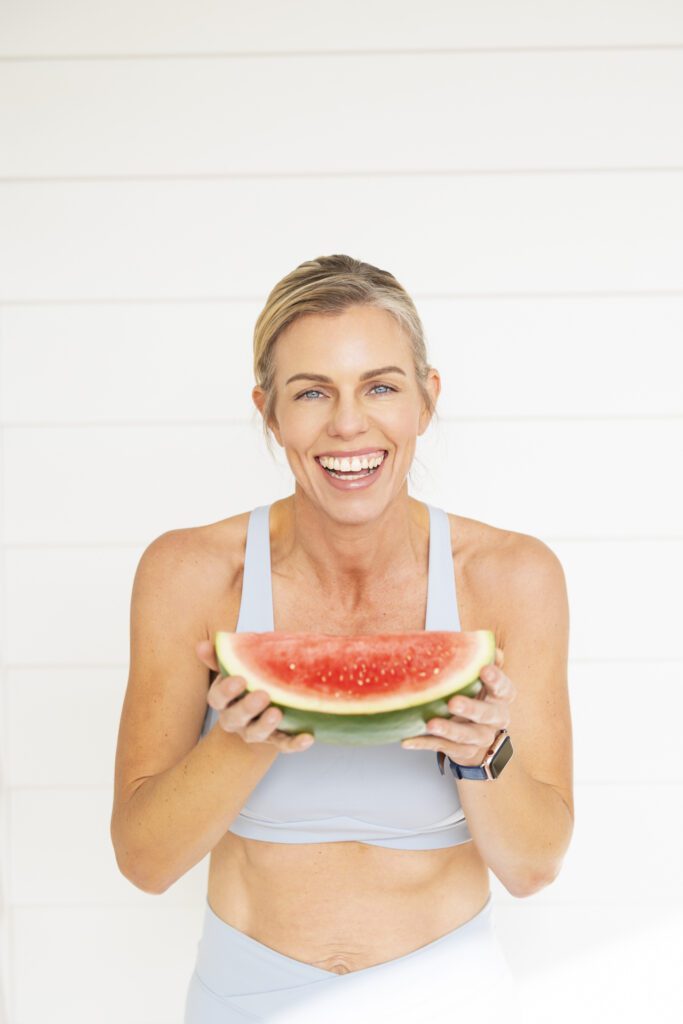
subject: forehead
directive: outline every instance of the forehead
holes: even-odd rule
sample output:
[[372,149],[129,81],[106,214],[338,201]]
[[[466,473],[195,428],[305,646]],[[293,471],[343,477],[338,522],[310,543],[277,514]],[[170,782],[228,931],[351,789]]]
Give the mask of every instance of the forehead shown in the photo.
[[333,370],[359,372],[372,366],[396,362],[407,370],[410,353],[408,339],[400,324],[386,310],[365,306],[354,306],[342,313],[328,314],[307,314],[297,319],[282,332],[276,345],[276,357],[278,373],[288,373],[303,369],[313,372],[323,373]]

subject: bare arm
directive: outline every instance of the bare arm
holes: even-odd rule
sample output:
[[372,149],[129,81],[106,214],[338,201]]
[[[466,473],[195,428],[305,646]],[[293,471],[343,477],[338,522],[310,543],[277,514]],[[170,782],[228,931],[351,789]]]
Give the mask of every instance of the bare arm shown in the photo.
[[[539,540],[523,536],[511,554],[507,572],[509,602],[500,616],[504,626],[501,638],[506,660],[497,680],[502,696],[510,679],[516,684],[517,695],[511,707],[509,731],[515,753],[500,778],[489,784],[466,778],[457,782],[461,803],[480,853],[512,895],[530,895],[556,880],[573,834],[573,788],[571,720],[568,692],[567,669],[569,634],[569,611],[564,572],[556,554]],[[481,717],[485,712],[484,700],[472,704]]]
[[112,835],[118,864],[123,874],[138,887],[148,892],[161,893],[205,857],[223,836],[248,799],[249,795],[270,767],[278,752],[274,745],[245,743],[238,734],[226,732],[217,721],[211,729],[187,755],[169,769],[143,782],[126,801],[121,803],[112,819]]
[[[500,777],[489,784],[473,780],[456,781],[461,802],[474,839],[488,865],[513,895],[528,895],[551,883],[558,875],[573,834],[574,820],[571,719],[568,692],[569,607],[564,572],[556,554],[541,542],[524,534],[510,554],[507,569],[509,602],[501,612],[504,669],[499,669],[497,682],[502,696],[507,678],[516,684],[517,696],[511,706],[509,730],[515,753]],[[472,703],[479,716],[474,721],[484,721],[485,701]]]
[[[492,680],[485,675],[486,699],[464,698],[465,708],[459,712],[462,696],[448,702],[457,717],[427,721],[429,735],[411,740],[412,747],[445,751],[455,762],[471,765],[480,764],[499,728],[508,728],[514,752],[500,777],[488,782],[470,779],[457,780],[456,785],[472,838],[484,860],[512,895],[527,896],[556,879],[572,837],[574,822],[572,753],[572,734],[567,675],[569,626],[568,600],[563,569],[555,554],[540,541],[522,534],[503,561],[491,562],[491,608],[501,597],[496,616],[503,650],[498,650]],[[435,736],[432,724],[440,726],[440,736]]]
[[[176,530],[160,536],[144,551],[136,572],[131,602],[130,671],[120,722],[116,755],[114,795],[110,832],[119,869],[132,883],[146,891],[159,894],[206,856],[223,836],[279,753],[302,750],[303,735],[291,737],[276,730],[282,714],[274,707],[262,714],[271,702],[263,690],[247,694],[242,677],[219,677],[209,686],[209,668],[219,669],[200,609],[222,596],[212,592],[211,569],[192,530]],[[220,716],[206,735],[200,737],[208,700]]]

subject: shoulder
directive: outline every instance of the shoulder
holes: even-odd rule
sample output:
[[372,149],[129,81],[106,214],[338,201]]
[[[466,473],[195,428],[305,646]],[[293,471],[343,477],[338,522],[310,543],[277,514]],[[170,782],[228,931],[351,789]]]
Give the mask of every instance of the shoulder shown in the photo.
[[220,600],[234,585],[243,568],[249,511],[216,522],[198,526],[170,529],[152,540],[143,551],[136,570],[134,588],[138,590],[143,587],[181,596],[188,608],[193,606],[198,610],[208,601]]
[[469,563],[476,563],[483,571],[513,573],[521,582],[531,574],[535,577],[538,572],[550,573],[562,571],[561,563],[553,550],[542,540],[532,535],[500,528],[479,520],[448,513],[451,533],[451,544],[454,557],[466,557]]
[[529,610],[533,603],[555,603],[561,605],[566,603],[566,582],[563,567],[556,553],[541,539],[529,534],[499,528],[484,522],[449,513],[452,549],[457,571],[465,574],[482,601],[482,606],[499,610],[498,620],[503,628],[513,611]]
[[239,521],[242,516],[235,516],[222,521],[201,526],[170,529],[152,540],[143,551],[139,564],[169,565],[175,570],[180,570],[186,573],[202,572],[213,564],[230,560],[235,561],[236,549],[239,545],[241,532]]

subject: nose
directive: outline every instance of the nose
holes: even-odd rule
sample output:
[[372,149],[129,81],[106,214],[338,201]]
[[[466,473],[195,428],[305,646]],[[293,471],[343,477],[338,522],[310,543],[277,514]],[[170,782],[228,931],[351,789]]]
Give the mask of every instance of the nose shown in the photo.
[[351,396],[347,400],[340,397],[330,416],[330,431],[334,437],[350,440],[368,431],[368,420],[367,413],[360,401]]

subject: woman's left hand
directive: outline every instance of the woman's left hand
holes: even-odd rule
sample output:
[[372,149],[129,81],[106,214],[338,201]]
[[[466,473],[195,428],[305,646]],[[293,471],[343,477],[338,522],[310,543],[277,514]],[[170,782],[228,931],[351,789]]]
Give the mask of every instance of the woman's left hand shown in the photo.
[[468,766],[481,765],[501,728],[508,728],[510,720],[510,704],[515,699],[517,690],[514,684],[501,670],[504,658],[503,650],[496,647],[495,663],[482,669],[480,677],[485,684],[476,698],[455,694],[448,702],[448,707],[454,716],[450,718],[435,717],[426,722],[428,734],[409,738],[401,742],[401,747],[442,751],[456,763]]

